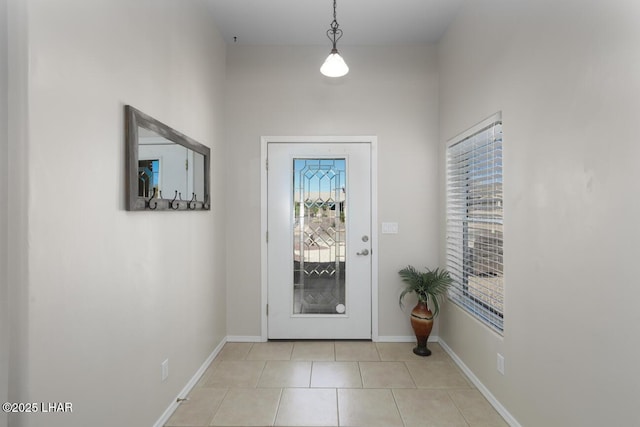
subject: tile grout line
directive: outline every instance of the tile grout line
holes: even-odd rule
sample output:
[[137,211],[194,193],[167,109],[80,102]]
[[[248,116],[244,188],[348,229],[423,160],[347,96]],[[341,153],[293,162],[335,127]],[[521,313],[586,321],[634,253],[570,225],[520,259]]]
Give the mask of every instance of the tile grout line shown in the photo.
[[406,361],[403,361],[404,366],[408,373],[410,378],[412,381],[415,387],[415,389],[419,389],[416,379],[409,368]]
[[262,361],[263,365],[260,373],[257,377],[257,379],[254,387],[252,388],[257,389],[261,387],[258,387],[258,386],[266,368],[267,363],[268,361],[264,360],[266,361]]
[[279,413],[281,404],[282,403],[282,399],[284,388],[281,388],[277,406],[273,421],[272,420],[271,426],[276,426],[277,422],[277,417]]
[[403,364],[412,382],[414,387],[412,388],[418,390],[419,388],[415,378],[411,375],[411,372],[408,366],[406,361],[403,361]]
[[446,390],[447,394],[447,395],[454,405],[459,414],[460,414],[467,425],[468,426],[470,426],[471,425],[457,403],[456,403],[455,399],[451,396],[451,392],[457,390]]
[[404,427],[406,427],[407,424],[403,415],[399,408],[396,397],[394,389],[390,388],[389,391],[390,389],[393,398],[396,409],[399,415]]
[[246,361],[248,356],[253,348],[254,344],[255,343],[251,343],[248,350],[244,355],[242,359],[239,359],[245,361]]
[[230,389],[226,387],[225,392],[223,397],[220,401],[216,408],[213,412],[213,414],[211,418],[206,426],[213,426],[213,422],[218,411],[222,406],[222,404],[226,398],[228,394]]

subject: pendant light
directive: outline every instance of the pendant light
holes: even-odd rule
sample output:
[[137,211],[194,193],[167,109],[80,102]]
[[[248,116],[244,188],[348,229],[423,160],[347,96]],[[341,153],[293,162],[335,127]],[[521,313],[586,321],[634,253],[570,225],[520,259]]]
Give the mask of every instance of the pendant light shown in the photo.
[[339,29],[339,25],[336,18],[336,0],[333,0],[333,20],[330,25],[330,29],[327,32],[327,37],[332,41],[333,47],[330,54],[325,61],[320,70],[323,75],[330,77],[340,77],[346,75],[349,70],[348,66],[338,52],[336,45],[338,40],[342,37],[343,33],[341,29]]

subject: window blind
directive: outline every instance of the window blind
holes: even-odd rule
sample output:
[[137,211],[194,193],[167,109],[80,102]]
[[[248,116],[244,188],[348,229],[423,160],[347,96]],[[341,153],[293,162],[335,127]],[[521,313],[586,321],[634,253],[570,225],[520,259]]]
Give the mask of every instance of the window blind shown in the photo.
[[447,149],[447,268],[454,281],[449,292],[449,299],[501,334],[504,328],[503,228],[502,122],[499,114],[450,142]]

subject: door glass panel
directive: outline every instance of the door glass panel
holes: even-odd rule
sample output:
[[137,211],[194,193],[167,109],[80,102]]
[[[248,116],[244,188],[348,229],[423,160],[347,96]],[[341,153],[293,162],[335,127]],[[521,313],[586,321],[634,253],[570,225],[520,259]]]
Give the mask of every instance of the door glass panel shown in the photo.
[[294,253],[293,290],[294,294],[293,314],[327,314],[342,315],[346,314],[345,290],[345,259],[346,249],[345,216],[347,190],[346,185],[346,160],[342,159],[293,159],[293,210],[294,222],[293,243]]
[[154,159],[152,160],[139,160],[138,180],[138,196],[146,198],[152,197],[159,190],[160,164],[160,159]]

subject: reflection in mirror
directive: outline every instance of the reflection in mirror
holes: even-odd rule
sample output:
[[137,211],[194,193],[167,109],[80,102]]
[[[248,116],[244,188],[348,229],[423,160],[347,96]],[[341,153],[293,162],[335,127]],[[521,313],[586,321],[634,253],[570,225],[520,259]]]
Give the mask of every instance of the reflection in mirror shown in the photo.
[[193,177],[192,191],[196,194],[198,200],[205,200],[204,181],[204,155],[193,151],[191,151],[192,158],[189,163],[192,167],[192,173],[189,175]]
[[159,209],[209,209],[208,181],[209,175],[209,148],[202,145],[131,107],[127,105],[126,110],[127,125],[128,187],[129,192],[128,203],[128,210]]
[[139,160],[139,171],[138,194],[139,197],[152,197],[155,191],[159,189],[159,159],[150,159],[148,160]]

